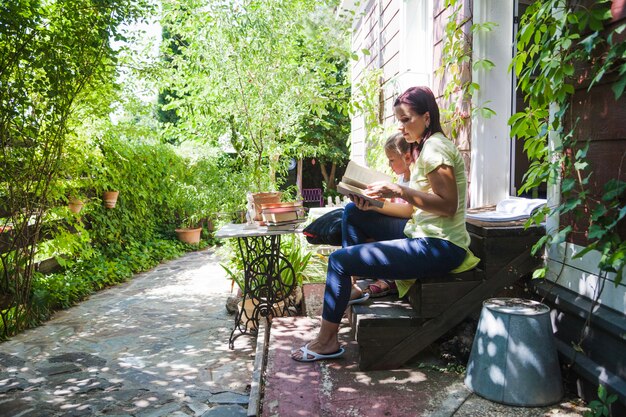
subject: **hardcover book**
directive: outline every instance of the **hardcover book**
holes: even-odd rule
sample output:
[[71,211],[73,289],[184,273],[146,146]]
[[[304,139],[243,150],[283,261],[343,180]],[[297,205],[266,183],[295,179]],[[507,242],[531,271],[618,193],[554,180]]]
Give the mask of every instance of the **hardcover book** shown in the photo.
[[304,211],[302,210],[297,210],[291,211],[280,212],[276,213],[272,212],[267,213],[265,212],[262,213],[263,220],[268,223],[274,223],[287,222],[305,218]]
[[368,201],[373,205],[377,207],[383,207],[383,201],[371,198],[365,195],[364,192],[368,185],[374,182],[379,181],[393,182],[393,178],[391,176],[374,170],[360,165],[353,161],[350,161],[343,176],[341,181],[337,185],[337,191],[344,195],[355,195]]

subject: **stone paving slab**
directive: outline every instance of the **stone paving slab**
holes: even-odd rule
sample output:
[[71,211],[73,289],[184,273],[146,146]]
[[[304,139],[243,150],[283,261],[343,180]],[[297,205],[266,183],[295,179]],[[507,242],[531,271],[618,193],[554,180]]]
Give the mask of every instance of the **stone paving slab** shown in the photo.
[[225,305],[232,286],[212,249],[191,253],[136,276],[130,281],[95,294],[77,306],[58,313],[46,324],[27,331],[0,345],[0,417],[114,416],[125,417],[198,416],[207,417],[246,416],[250,383],[253,370],[255,346],[253,337],[241,337],[236,340],[235,350],[228,350],[228,341],[235,319],[226,312]]

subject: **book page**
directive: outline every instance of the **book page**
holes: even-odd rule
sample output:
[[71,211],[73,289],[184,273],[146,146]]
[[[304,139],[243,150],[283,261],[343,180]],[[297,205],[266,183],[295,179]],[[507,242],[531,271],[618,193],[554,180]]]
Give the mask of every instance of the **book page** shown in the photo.
[[366,189],[368,184],[366,183],[361,182],[345,176],[342,178],[342,182],[345,184],[352,186],[361,190],[365,190]]
[[[377,181],[382,181],[393,182],[393,178],[391,176],[374,170],[360,165],[353,161],[349,161],[345,172],[342,181],[348,183],[345,179],[346,177],[351,181],[353,185],[362,184],[367,185]],[[363,189],[367,187],[359,187]]]
[[349,162],[341,182],[337,183],[337,191],[344,195],[354,194],[368,201],[373,205],[377,207],[383,207],[383,201],[371,198],[363,194],[363,192],[367,187],[367,185],[377,181],[393,182],[393,178],[391,176],[371,169],[360,165],[353,161],[349,161]]
[[351,195],[356,195],[370,202],[371,205],[378,207],[383,207],[383,201],[377,200],[363,194],[363,189],[361,189],[345,183],[342,181],[337,184],[337,191],[342,194],[347,196],[353,194]]

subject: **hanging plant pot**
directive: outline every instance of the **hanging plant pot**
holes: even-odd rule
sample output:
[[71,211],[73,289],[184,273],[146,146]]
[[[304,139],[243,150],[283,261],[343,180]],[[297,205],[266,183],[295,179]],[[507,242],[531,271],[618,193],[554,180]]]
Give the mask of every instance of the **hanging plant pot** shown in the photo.
[[84,204],[80,199],[74,198],[70,198],[68,203],[68,207],[71,212],[77,214],[82,210]]
[[103,198],[104,204],[106,208],[113,208],[116,206],[117,198],[118,200],[119,191],[107,191],[103,193]]
[[199,244],[202,227],[198,228],[189,228],[175,229],[175,231],[179,240],[185,243],[192,244]]

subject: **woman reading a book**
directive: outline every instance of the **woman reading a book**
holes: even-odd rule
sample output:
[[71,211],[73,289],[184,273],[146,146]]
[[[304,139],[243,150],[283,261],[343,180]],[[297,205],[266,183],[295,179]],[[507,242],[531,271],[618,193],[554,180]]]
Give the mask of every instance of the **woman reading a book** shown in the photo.
[[[386,216],[407,220],[402,228],[398,227],[379,232],[385,235],[373,242],[367,242],[370,238],[367,233],[357,233],[354,244],[333,252],[329,258],[321,326],[317,337],[311,342],[292,352],[292,358],[298,361],[309,362],[340,357],[345,353],[338,340],[339,325],[350,299],[352,287],[352,276],[396,280],[402,295],[403,282],[426,276],[444,275],[453,270],[463,268],[470,257],[468,249],[470,239],[465,227],[466,185],[464,162],[455,144],[443,135],[440,122],[439,111],[434,95],[428,87],[411,87],[394,101],[394,113],[400,124],[399,129],[405,139],[414,148],[416,159],[412,166],[409,186],[387,182],[376,182],[368,186],[366,195],[371,198],[382,199],[400,198],[409,204],[383,204],[382,208],[373,207],[368,201],[353,196],[354,205],[360,210],[377,212]],[[361,226],[371,229],[381,226],[367,224]]]

